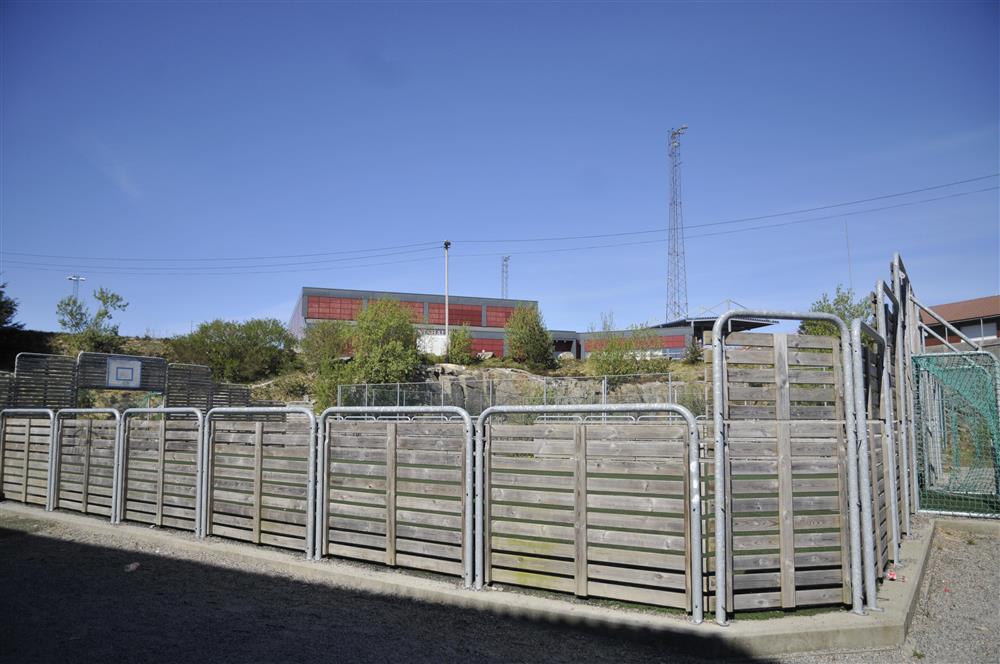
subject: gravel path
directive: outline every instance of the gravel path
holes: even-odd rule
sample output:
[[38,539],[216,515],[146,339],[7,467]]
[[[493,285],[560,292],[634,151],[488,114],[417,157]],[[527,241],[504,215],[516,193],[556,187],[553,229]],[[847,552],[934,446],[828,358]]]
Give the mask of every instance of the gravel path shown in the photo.
[[[625,631],[613,632],[545,623],[351,591],[294,578],[268,575],[248,564],[209,565],[205,560],[179,559],[151,544],[115,533],[115,541],[56,523],[0,514],[0,661],[7,662],[265,662],[494,662],[670,662],[697,664],[747,660],[732,650],[704,659],[698,656],[721,647],[715,640],[688,638],[678,644]],[[904,648],[890,651],[786,657],[776,661],[789,664],[887,662],[997,662],[1000,645],[1000,539],[946,531],[938,535],[923,591],[924,599]]]

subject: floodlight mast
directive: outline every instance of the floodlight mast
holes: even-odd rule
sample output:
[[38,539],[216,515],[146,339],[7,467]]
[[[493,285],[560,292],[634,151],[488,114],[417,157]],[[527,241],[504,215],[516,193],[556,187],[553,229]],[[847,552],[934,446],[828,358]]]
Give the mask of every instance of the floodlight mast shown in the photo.
[[688,311],[688,306],[683,218],[681,198],[681,181],[680,138],[689,127],[683,123],[680,127],[670,130],[668,151],[670,159],[670,192],[668,238],[668,261],[666,322],[686,318]]

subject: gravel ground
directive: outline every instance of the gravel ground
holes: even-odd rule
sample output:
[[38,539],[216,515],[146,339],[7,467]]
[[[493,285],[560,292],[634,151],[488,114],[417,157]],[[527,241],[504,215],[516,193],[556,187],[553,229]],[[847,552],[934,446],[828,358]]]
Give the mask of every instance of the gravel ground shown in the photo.
[[997,664],[1000,660],[1000,538],[948,529],[945,521],[939,521],[929,563],[920,592],[920,601],[905,643],[898,649],[864,652],[797,656],[781,658],[789,664],[875,664],[917,661],[954,664]]
[[[99,536],[57,523],[0,514],[0,661],[7,662],[240,662],[316,661],[337,662],[574,662],[674,662],[692,664],[748,659],[709,638],[674,642],[626,631],[606,631],[501,616],[390,597],[366,594],[286,576],[270,576],[252,564],[208,565],[209,553],[201,559],[178,559],[155,545],[120,534]],[[1000,539],[946,531],[938,535],[922,593],[923,600],[904,648],[886,651],[787,657],[772,661],[790,664],[921,661],[997,663],[1000,645]],[[698,655],[713,651],[720,653],[704,659]]]

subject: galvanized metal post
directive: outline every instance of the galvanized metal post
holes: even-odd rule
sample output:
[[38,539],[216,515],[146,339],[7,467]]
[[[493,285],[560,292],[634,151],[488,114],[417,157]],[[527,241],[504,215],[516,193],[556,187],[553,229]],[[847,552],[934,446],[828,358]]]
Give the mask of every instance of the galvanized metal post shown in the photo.
[[891,273],[893,285],[893,299],[896,312],[896,323],[894,356],[896,365],[897,416],[899,423],[899,464],[902,475],[899,480],[902,486],[902,530],[907,534],[911,533],[910,517],[911,511],[911,486],[909,470],[910,433],[907,418],[908,405],[907,392],[906,367],[907,357],[905,335],[905,325],[906,309],[903,305],[905,298],[900,270],[900,256],[895,254],[891,267]]
[[867,405],[864,391],[865,373],[862,358],[862,331],[876,342],[884,354],[885,340],[859,318],[852,321],[851,327],[854,380],[855,424],[858,443],[859,481],[861,508],[862,546],[865,593],[868,608],[878,610],[877,602],[876,565],[874,555],[874,527],[872,509],[872,486],[870,462],[870,449],[868,431]]
[[[879,280],[876,285],[876,330],[886,343],[885,344],[882,378],[882,397],[884,434],[886,438],[886,463],[889,475],[889,501],[891,516],[890,520],[893,549],[893,564],[900,566],[900,526],[898,496],[897,460],[895,434],[895,422],[891,379],[890,359],[895,358],[895,351],[888,342],[889,337],[885,309],[885,297],[887,296],[895,302],[894,296],[884,281]],[[894,311],[898,311],[898,301],[894,305]]]

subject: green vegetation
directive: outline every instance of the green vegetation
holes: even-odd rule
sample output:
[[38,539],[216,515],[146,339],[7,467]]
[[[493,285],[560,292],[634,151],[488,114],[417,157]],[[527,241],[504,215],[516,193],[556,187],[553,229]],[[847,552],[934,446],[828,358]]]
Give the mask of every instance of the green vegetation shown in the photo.
[[673,372],[674,364],[670,358],[652,354],[653,350],[659,348],[657,334],[646,325],[630,325],[628,336],[615,331],[613,314],[602,314],[601,331],[595,339],[595,349],[591,352],[586,361],[587,373],[595,375],[621,376],[639,374],[668,373]]
[[7,329],[19,329],[23,326],[13,320],[15,316],[18,308],[18,301],[6,294],[7,283],[0,283],[0,328]]
[[[854,319],[861,318],[870,324],[872,316],[871,295],[857,299],[853,289],[844,289],[842,285],[838,283],[833,299],[825,291],[819,300],[814,301],[809,311],[835,314],[849,326]],[[833,324],[821,321],[802,321],[799,327],[799,333],[804,334],[828,336],[839,336],[839,332]]]
[[398,302],[389,300],[370,301],[368,307],[358,315],[353,344],[354,351],[353,376],[356,382],[380,383],[413,380],[422,363],[417,348],[417,331],[411,321],[410,312]]
[[449,362],[462,365],[468,365],[473,363],[475,359],[472,350],[472,339],[471,332],[467,324],[451,331],[449,337],[449,342],[446,357]]
[[638,340],[633,336],[626,336],[615,332],[614,318],[612,313],[601,313],[601,331],[591,342],[593,349],[587,359],[587,365],[588,373],[599,376],[603,375],[616,376],[634,374],[639,373],[640,361],[638,351]]
[[518,362],[522,363],[532,370],[545,370],[555,366],[553,355],[553,343],[551,337],[545,327],[543,319],[539,310],[533,307],[520,306],[516,309],[509,318],[505,327],[510,358]]
[[343,358],[351,353],[354,330],[350,324],[342,321],[323,321],[308,328],[301,343],[301,357],[306,368],[311,371],[319,372],[327,369],[334,364],[339,364]]
[[698,365],[704,362],[703,350],[701,346],[693,336],[686,347],[686,348],[683,360],[685,364],[692,365]]
[[119,335],[119,325],[110,323],[115,311],[124,311],[129,304],[119,295],[107,289],[100,288],[93,293],[100,306],[92,315],[86,305],[74,296],[67,296],[58,303],[56,309],[59,325],[66,332],[59,341],[73,354],[82,351],[113,353],[122,352],[123,340]]
[[262,380],[282,373],[298,366],[298,360],[294,349],[296,340],[278,319],[252,319],[244,322],[217,320],[201,324],[192,333],[174,338],[171,343],[176,361],[210,366],[216,380],[246,383]]

